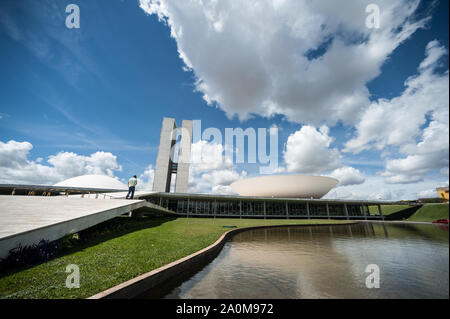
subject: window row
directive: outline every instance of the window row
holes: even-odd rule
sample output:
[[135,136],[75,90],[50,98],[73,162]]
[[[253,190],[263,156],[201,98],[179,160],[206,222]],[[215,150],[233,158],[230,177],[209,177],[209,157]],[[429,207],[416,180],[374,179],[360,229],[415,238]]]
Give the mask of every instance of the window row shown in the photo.
[[336,205],[328,204],[328,210],[325,204],[281,202],[247,201],[202,200],[184,199],[152,198],[149,201],[162,206],[177,213],[182,214],[217,215],[255,216],[310,216],[312,217],[317,216],[321,217],[334,216],[364,216],[361,205],[347,205],[347,215],[343,204]]

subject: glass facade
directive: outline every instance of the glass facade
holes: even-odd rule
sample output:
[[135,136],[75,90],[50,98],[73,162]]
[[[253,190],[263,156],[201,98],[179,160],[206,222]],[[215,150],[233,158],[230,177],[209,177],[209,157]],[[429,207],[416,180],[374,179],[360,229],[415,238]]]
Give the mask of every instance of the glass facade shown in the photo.
[[290,216],[307,216],[307,208],[305,203],[294,203],[290,202],[292,203],[288,203],[288,211]]
[[309,208],[310,216],[315,216],[326,217],[328,216],[326,208],[326,205],[314,204],[309,204]]
[[346,216],[343,205],[333,205],[329,204],[329,210],[330,216],[334,217],[341,216]]
[[364,219],[364,215],[361,203],[339,203],[311,202],[294,200],[278,199],[269,199],[263,200],[259,199],[235,198],[229,198],[218,196],[203,197],[201,196],[177,196],[154,194],[147,198],[148,201],[161,206],[181,215],[189,216],[241,217],[280,218],[335,218]]
[[282,201],[275,202],[271,201],[267,201],[269,202],[266,202],[266,217],[286,217],[287,215],[286,206],[286,202]]
[[364,216],[364,215],[361,209],[361,206],[355,205],[347,205],[347,207],[348,215],[351,216],[355,217],[356,216]]

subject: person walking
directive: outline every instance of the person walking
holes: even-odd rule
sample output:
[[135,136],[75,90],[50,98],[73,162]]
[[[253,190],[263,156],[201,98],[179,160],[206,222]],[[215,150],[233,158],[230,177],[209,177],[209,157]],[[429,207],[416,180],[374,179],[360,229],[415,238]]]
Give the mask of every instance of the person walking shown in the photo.
[[[130,196],[130,199],[133,199],[135,191],[135,187],[137,184],[137,178],[135,174],[133,177],[129,179],[128,184],[129,190],[127,195],[126,196],[126,200]],[[131,194],[131,197],[130,195]]]

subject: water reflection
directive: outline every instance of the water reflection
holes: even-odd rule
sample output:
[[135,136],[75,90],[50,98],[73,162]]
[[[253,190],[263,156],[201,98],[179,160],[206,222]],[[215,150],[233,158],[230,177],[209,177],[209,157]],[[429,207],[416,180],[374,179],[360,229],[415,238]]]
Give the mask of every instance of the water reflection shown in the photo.
[[[164,298],[448,298],[449,272],[448,226],[371,223],[361,223],[353,225],[272,228],[244,232],[234,237],[232,241],[226,243],[220,254],[208,265],[188,279],[165,292]],[[364,272],[368,264],[377,264],[380,269],[380,289],[366,289],[365,282],[368,273]]]

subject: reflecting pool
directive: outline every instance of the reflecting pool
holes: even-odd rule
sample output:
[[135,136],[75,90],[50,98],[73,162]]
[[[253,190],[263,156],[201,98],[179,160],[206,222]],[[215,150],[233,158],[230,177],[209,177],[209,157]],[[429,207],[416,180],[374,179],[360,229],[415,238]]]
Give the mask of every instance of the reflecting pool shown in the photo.
[[[360,223],[352,225],[283,227],[246,231],[237,235],[227,243],[217,257],[208,264],[194,273],[167,284],[141,296],[149,298],[334,298],[449,298],[449,239],[448,226],[417,224]],[[376,264],[379,269],[379,288],[366,288],[366,278],[376,273],[366,272],[366,266]]]

